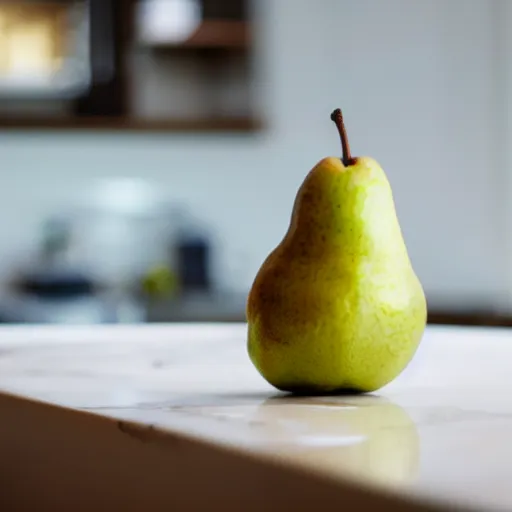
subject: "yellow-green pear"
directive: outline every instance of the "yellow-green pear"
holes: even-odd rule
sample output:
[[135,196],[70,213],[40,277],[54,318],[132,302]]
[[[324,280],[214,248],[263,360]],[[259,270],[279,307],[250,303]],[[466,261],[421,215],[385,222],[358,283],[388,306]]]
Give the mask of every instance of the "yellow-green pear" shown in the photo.
[[336,109],[331,116],[339,130],[343,152],[343,158],[325,157],[309,172],[297,193],[289,227],[282,241],[265,260],[256,276],[247,300],[248,352],[254,365],[267,381],[280,390],[304,394],[350,391],[372,392],[389,383],[401,373],[415,354],[425,329],[427,306],[423,288],[412,267],[397,217],[391,188],[384,171],[372,157],[351,157],[341,110]]

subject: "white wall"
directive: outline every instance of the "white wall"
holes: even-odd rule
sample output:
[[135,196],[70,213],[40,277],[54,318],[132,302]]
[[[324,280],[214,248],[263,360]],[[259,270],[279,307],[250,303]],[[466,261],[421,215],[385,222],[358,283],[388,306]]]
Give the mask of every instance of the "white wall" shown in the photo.
[[256,137],[101,134],[0,134],[0,257],[6,261],[30,240],[43,215],[76,199],[95,176],[145,176],[164,186],[170,197],[185,201],[219,230],[224,240],[223,269],[226,284],[242,290],[248,287],[263,258],[280,239],[286,228],[295,192],[306,172],[323,156],[339,153],[337,136],[328,116],[337,105],[344,108],[354,153],[375,156],[387,171],[395,192],[397,208],[413,262],[433,305],[503,304],[503,297],[508,297],[505,206],[507,174],[504,140],[500,138],[505,97],[501,60],[512,56],[501,49],[498,28],[500,0],[432,0],[423,3],[406,0],[278,0],[257,1],[261,40],[258,54],[259,90],[269,129]]

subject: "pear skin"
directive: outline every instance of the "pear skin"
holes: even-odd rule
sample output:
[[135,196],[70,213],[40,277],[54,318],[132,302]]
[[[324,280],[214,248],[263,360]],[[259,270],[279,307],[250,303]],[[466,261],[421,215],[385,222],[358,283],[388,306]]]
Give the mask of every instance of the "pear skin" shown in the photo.
[[396,213],[391,187],[383,170],[372,157],[351,158],[341,111],[337,110],[331,116],[339,128],[343,149],[343,158],[325,157],[309,172],[297,193],[289,227],[282,241],[265,260],[256,276],[247,300],[248,351],[250,359],[264,378],[278,390],[306,394],[328,393],[345,391],[372,392],[391,382],[405,369],[417,350],[426,325],[427,305],[422,286],[412,267]]

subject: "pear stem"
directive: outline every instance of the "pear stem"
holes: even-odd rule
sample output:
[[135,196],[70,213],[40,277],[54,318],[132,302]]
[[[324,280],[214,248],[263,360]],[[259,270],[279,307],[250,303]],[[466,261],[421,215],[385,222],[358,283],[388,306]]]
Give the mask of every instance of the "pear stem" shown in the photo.
[[341,141],[342,149],[342,161],[345,166],[349,166],[355,162],[355,158],[352,158],[346,130],[341,109],[338,108],[333,111],[331,115],[331,120],[335,123],[339,133]]

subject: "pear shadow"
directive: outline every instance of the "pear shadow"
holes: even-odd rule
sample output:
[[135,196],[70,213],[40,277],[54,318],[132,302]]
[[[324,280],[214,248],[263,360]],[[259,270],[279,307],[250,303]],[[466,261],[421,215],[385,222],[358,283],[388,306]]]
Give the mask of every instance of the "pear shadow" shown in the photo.
[[[234,407],[256,405],[260,407],[290,403],[302,403],[306,401],[313,404],[315,400],[333,398],[332,405],[336,404],[340,405],[342,402],[333,399],[346,399],[357,400],[361,406],[368,404],[373,400],[373,403],[378,400],[380,404],[390,402],[376,394],[370,393],[352,392],[349,390],[343,390],[343,392],[321,393],[304,392],[303,394],[276,390],[258,392],[249,392],[231,393],[233,392],[191,395],[187,397],[188,407],[207,407],[211,406]],[[172,401],[168,402],[164,401],[160,404],[171,406]],[[174,409],[179,408],[174,405]],[[327,404],[324,400],[322,403]]]
[[385,405],[389,405],[398,406],[385,397],[375,393],[355,393],[345,392],[343,393],[332,393],[312,394],[310,393],[301,395],[293,393],[277,393],[268,397],[262,402],[259,403],[261,407],[274,405],[287,404],[298,404],[306,402],[310,404],[320,403],[323,405],[329,405],[338,406],[351,403],[356,403],[360,406]]
[[303,388],[298,388],[291,391],[281,391],[288,396],[307,397],[316,397],[339,396],[362,396],[372,394],[370,393],[361,391],[354,388],[346,388],[330,391],[312,391],[311,389]]

